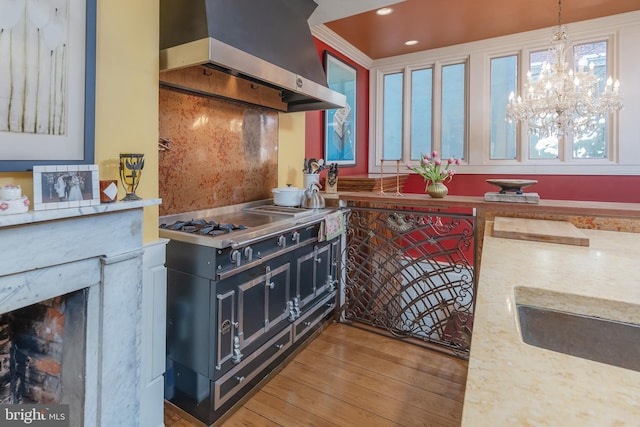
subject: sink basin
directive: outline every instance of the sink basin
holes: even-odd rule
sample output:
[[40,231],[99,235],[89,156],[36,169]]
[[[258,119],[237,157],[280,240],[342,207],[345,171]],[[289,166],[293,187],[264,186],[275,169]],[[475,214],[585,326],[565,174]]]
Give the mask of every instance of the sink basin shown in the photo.
[[595,317],[587,316],[521,304],[517,304],[518,316],[522,338],[525,343],[561,353],[640,372],[640,325],[626,323]]

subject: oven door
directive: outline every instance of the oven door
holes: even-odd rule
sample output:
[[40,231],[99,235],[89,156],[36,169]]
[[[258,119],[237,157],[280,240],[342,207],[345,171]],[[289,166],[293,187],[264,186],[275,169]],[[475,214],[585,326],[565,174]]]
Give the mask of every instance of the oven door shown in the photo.
[[288,261],[280,263],[277,259],[258,268],[260,275],[253,279],[238,286],[238,333],[240,348],[243,349],[253,342],[259,339],[282,322],[287,321],[290,279],[290,265]]
[[[291,267],[288,255],[267,261],[256,267],[220,281],[217,284],[219,298],[217,302],[220,306],[217,311],[222,317],[218,318],[215,341],[217,345],[213,378],[218,378],[243,361],[254,351],[281,330],[283,323],[288,324],[291,276]],[[234,307],[228,306],[235,303]]]
[[316,300],[323,297],[328,283],[331,283],[331,260],[330,256],[331,252],[331,247],[329,243],[323,243],[302,248],[297,252],[296,281],[296,288],[294,291],[300,310],[304,311],[304,308]]

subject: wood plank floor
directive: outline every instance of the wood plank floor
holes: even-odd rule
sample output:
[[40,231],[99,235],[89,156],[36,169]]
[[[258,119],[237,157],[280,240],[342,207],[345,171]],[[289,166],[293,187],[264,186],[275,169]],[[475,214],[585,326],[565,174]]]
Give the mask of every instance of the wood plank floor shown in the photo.
[[[224,423],[224,427],[253,426],[460,426],[468,362],[453,357],[344,324],[332,324],[291,361],[285,368]],[[165,408],[165,426],[170,427],[200,427],[205,425],[167,402]]]

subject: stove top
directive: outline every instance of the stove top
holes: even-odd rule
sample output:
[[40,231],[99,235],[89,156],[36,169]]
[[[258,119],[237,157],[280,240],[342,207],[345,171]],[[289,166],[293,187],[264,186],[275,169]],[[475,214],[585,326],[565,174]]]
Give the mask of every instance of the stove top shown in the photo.
[[235,230],[244,230],[248,228],[242,224],[238,225],[229,223],[218,223],[212,220],[200,219],[195,220],[183,221],[177,220],[171,224],[161,224],[159,228],[190,233],[215,236],[223,234],[227,234]]
[[331,209],[321,209],[317,210],[276,206],[267,200],[247,203],[165,216],[160,218],[160,237],[172,239],[216,248],[239,247],[253,242],[259,239],[285,232],[290,229],[321,221]]

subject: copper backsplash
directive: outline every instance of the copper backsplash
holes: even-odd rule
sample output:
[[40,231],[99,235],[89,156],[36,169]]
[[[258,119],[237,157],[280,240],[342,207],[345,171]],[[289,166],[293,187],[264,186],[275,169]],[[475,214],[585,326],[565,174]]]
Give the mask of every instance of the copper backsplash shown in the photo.
[[277,183],[278,113],[262,108],[214,98],[201,96],[172,89],[161,87],[159,94],[159,137],[171,139],[170,149],[159,152],[159,194],[163,201],[159,212],[160,216],[263,199],[272,197],[271,190]]

